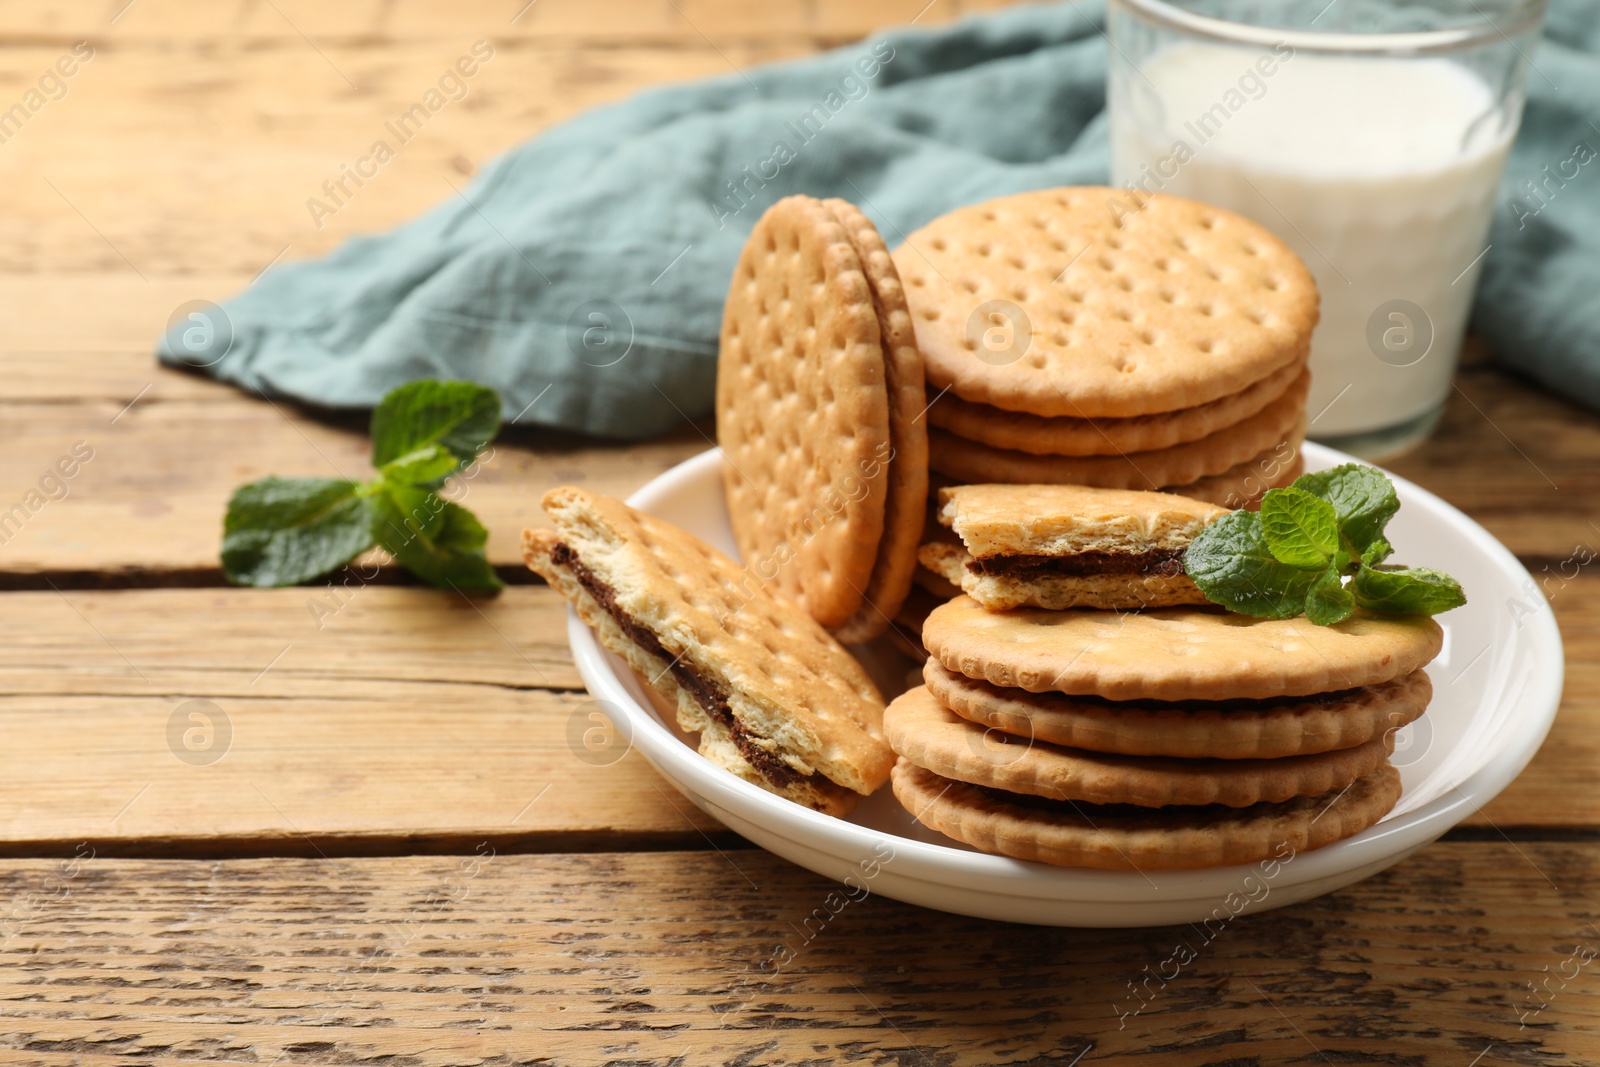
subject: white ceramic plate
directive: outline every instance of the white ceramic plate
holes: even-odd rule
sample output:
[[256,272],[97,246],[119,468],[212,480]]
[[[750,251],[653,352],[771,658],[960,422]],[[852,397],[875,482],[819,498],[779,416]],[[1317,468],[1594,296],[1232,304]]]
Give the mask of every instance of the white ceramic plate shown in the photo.
[[[810,870],[845,883],[850,898],[873,892],[922,906],[985,918],[1064,926],[1145,926],[1215,919],[1292,904],[1367,878],[1430,843],[1497,795],[1530,761],[1553,721],[1562,690],[1563,654],[1559,630],[1535,582],[1508,550],[1471,519],[1425,490],[1395,477],[1403,507],[1389,529],[1398,562],[1424,562],[1456,576],[1468,592],[1469,604],[1442,617],[1446,643],[1429,670],[1436,692],[1426,715],[1397,735],[1395,761],[1402,771],[1404,793],[1393,813],[1356,837],[1276,863],[1194,871],[1121,872],[1060,868],[980,853],[917,824],[884,786],[848,819],[830,818],[769,794],[702,759],[623,661],[602,649],[576,615],[569,612],[569,639],[586,686],[650,763],[694,804],[746,838]],[[632,505],[676,523],[737,558],[725,508],[717,450],[689,459],[651,482],[631,498]],[[1349,456],[1307,443],[1307,466],[1314,471],[1349,461]],[[908,663],[898,658],[895,681]]]

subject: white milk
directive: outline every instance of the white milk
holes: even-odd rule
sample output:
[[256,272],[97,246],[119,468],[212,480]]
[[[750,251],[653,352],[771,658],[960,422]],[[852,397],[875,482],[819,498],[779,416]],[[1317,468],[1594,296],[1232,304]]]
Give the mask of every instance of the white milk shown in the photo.
[[[1312,435],[1328,437],[1388,428],[1431,412],[1448,394],[1511,133],[1483,80],[1446,59],[1350,57],[1295,52],[1286,45],[1260,49],[1183,42],[1153,54],[1136,74],[1121,63],[1111,85],[1113,183],[1195,198],[1241,213],[1270,228],[1301,256],[1315,276],[1321,293],[1321,322],[1313,338]],[[1393,301],[1407,301],[1426,312],[1422,320],[1406,306],[1378,309]],[[1381,360],[1369,343],[1369,322],[1381,351]]]

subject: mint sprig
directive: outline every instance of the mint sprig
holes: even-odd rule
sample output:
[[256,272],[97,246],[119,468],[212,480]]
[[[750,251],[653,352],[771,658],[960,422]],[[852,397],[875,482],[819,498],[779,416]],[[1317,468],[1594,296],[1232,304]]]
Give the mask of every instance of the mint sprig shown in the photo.
[[501,403],[496,391],[469,382],[418,380],[391,391],[374,410],[371,422],[375,476],[372,480],[265,478],[238,488],[231,497],[224,522],[222,561],[225,576],[235,584],[263,587],[293,586],[329,573],[378,544],[402,565],[431,585],[495,591],[503,586],[486,557],[487,530],[470,511],[437,495],[447,478],[469,465],[499,432]]
[[1237,613],[1266,618],[1288,618],[1304,614],[1316,625],[1332,625],[1347,619],[1357,608],[1380,614],[1439,614],[1467,602],[1459,583],[1439,570],[1385,565],[1393,549],[1384,536],[1384,527],[1401,507],[1393,485],[1381,471],[1357,464],[1347,464],[1302,476],[1289,487],[1267,491],[1258,513],[1237,510],[1208,525],[1184,552],[1185,570],[1208,599]]

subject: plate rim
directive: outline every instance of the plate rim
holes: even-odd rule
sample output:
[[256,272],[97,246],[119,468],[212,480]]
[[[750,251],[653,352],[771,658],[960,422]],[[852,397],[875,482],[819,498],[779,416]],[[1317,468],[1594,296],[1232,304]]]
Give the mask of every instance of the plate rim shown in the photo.
[[[1056,902],[1133,904],[1213,897],[1237,888],[1241,877],[1256,870],[1257,863],[1194,870],[1120,871],[1060,867],[923,841],[825,815],[771,794],[702,758],[634,697],[606,661],[609,654],[568,604],[568,638],[574,660],[591,695],[621,710],[628,741],[672,785],[700,807],[710,804],[800,847],[845,859],[847,852],[870,857],[880,843],[889,843],[897,875],[951,889],[1000,891],[1017,897]],[[1403,497],[1421,499],[1443,512],[1479,550],[1522,582],[1543,609],[1528,618],[1527,647],[1554,660],[1535,673],[1531,687],[1517,702],[1538,714],[1531,727],[1518,730],[1514,744],[1497,750],[1486,764],[1443,795],[1342,841],[1295,856],[1274,875],[1274,885],[1283,889],[1344,874],[1423,847],[1486,804],[1523,771],[1544,742],[1559,708],[1565,673],[1564,645],[1548,600],[1514,554],[1469,516],[1418,484],[1385,470]],[[704,468],[721,465],[721,449],[713,448],[689,457],[653,478],[626,499],[630,505],[645,510],[683,482],[705,476]],[[1304,446],[1309,470],[1362,461],[1309,440]]]

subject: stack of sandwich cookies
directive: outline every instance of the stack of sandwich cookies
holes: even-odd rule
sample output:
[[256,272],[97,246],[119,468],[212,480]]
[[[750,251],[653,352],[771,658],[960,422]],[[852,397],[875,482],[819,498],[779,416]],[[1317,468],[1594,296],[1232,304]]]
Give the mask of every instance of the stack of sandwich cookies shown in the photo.
[[1053,485],[974,484],[939,489],[938,528],[955,536],[925,543],[919,554],[923,565],[962,590],[988,610],[1002,610],[1027,606],[1056,610],[1082,607],[1121,609],[1208,603],[1183,570],[1183,551],[1207,524],[1229,512],[1215,505],[1169,493]]
[[817,621],[850,644],[867,641],[887,630],[911,587],[924,518],[928,476],[923,367],[905,294],[887,248],[871,222],[850,203],[794,195],[779,201],[757,222],[736,267],[725,309],[720,347],[716,407],[729,514],[740,551],[754,581],[772,586],[805,607]]
[[687,532],[608,497],[571,487],[552,490],[542,501],[556,529],[523,531],[525,562],[570,601],[606,648],[618,655],[675,707],[680,727],[700,735],[699,751],[714,763],[767,790],[828,814],[843,814],[886,781],[894,757],[881,734],[882,697],[858,662],[801,608],[785,598],[749,586],[743,568]]
[[894,255],[907,287],[933,402],[928,412],[931,467],[956,481],[1054,483],[1174,491],[1230,506],[1247,504],[1303,472],[1297,449],[1305,433],[1306,361],[1319,307],[1314,281],[1299,259],[1268,231],[1238,216],[1192,201],[1089,186],[1024,193],[957,210],[913,233]]
[[1358,833],[1388,813],[1400,795],[1399,774],[1388,762],[1395,730],[1421,715],[1432,692],[1422,667],[1440,650],[1443,631],[1428,617],[1356,618],[1325,628],[1301,619],[1261,620],[1190,606],[1122,614],[1089,610],[992,612],[965,596],[935,609],[924,627],[927,684],[896,699],[885,712],[885,733],[901,757],[891,777],[896,795],[923,823],[977,848],[1048,863],[1127,869],[1215,866],[1265,858],[1284,845],[1303,851]]

